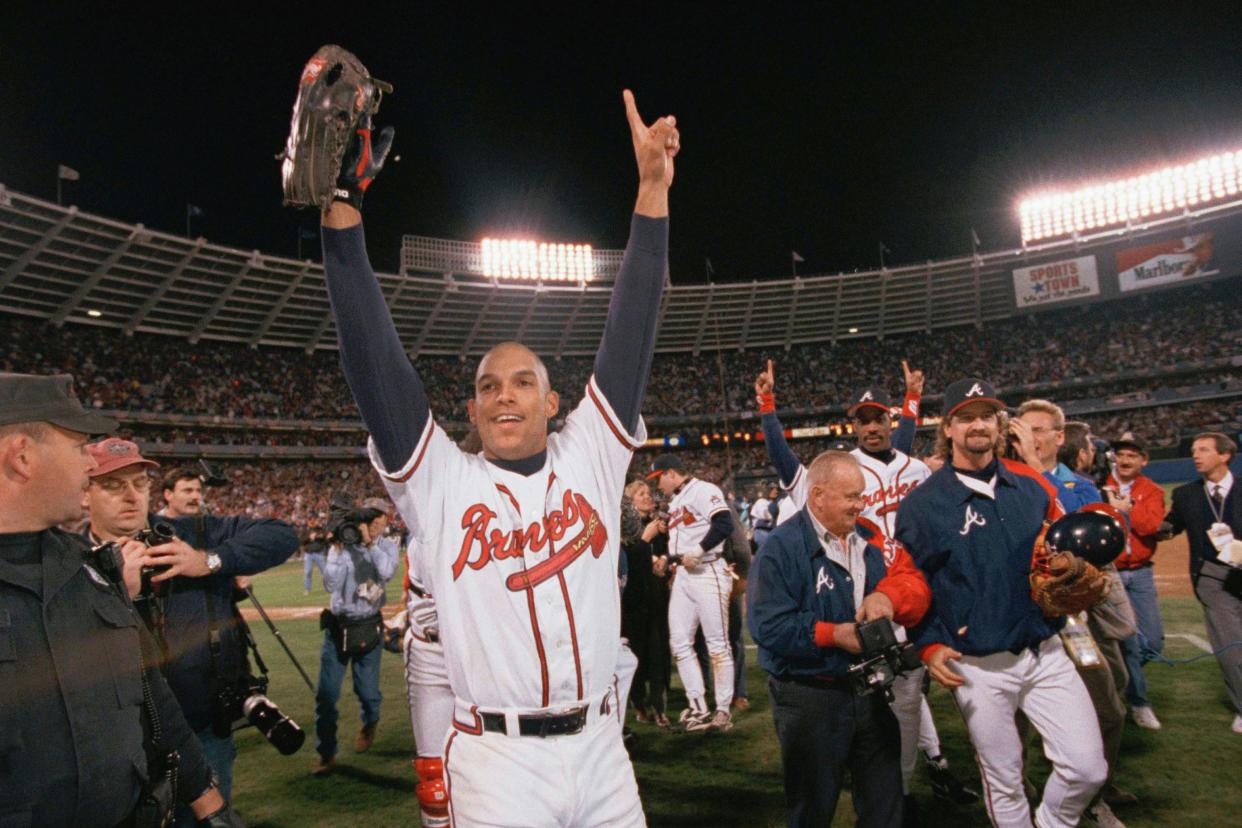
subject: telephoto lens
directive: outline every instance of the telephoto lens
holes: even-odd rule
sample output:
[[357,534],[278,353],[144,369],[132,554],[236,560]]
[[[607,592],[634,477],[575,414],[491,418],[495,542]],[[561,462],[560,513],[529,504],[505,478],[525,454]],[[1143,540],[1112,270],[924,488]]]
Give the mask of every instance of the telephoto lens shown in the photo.
[[264,695],[255,694],[245,700],[242,711],[246,719],[283,755],[290,755],[297,752],[305,741],[305,733],[292,719],[282,713],[279,708]]

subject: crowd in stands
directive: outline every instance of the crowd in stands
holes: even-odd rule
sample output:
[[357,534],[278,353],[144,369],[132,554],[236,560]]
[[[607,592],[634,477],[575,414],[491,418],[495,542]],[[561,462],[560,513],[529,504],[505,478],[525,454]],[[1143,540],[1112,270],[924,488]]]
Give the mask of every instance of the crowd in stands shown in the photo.
[[[790,352],[779,349],[656,355],[644,411],[649,417],[753,410],[752,381],[768,357],[775,361],[782,404],[805,408],[839,405],[858,386],[879,381],[899,393],[903,358],[926,373],[932,395],[950,378],[971,374],[986,376],[1002,388],[1031,383],[1054,383],[1120,371],[1152,369],[1175,364],[1237,355],[1242,337],[1242,307],[1230,293],[1237,286],[1230,282],[1003,320],[989,325],[898,336],[882,341],[872,338],[795,346]],[[88,404],[103,409],[242,417],[305,419],[358,417],[334,351],[320,350],[309,356],[301,351],[202,341],[194,345],[180,339],[143,334],[127,337],[113,328],[67,325],[56,330],[40,320],[0,315],[3,369],[39,373],[66,371],[77,376],[78,392]],[[474,361],[447,357],[419,357],[433,409],[448,419],[462,419],[463,402],[471,393]],[[586,382],[592,363],[588,358],[547,359],[553,385],[573,399]]]

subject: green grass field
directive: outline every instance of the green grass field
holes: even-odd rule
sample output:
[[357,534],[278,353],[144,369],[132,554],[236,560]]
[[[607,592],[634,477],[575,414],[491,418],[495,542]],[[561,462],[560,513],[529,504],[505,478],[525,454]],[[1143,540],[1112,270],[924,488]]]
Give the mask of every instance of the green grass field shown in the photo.
[[[252,730],[239,732],[233,803],[250,826],[413,826],[419,823],[410,764],[413,748],[400,656],[385,653],[383,667],[384,714],[377,740],[370,752],[359,755],[350,750],[358,725],[357,702],[348,686],[342,694],[339,771],[325,778],[312,778],[314,698],[262,622],[250,624],[272,673],[271,697],[308,732],[307,744],[293,757],[282,757]],[[1242,785],[1242,737],[1229,731],[1232,714],[1217,663],[1209,657],[1184,666],[1148,665],[1152,701],[1165,729],[1155,733],[1128,726],[1117,783],[1141,796],[1141,804],[1117,812],[1129,826],[1228,826],[1242,824]],[[748,688],[752,706],[728,734],[668,734],[652,726],[630,722],[638,737],[632,752],[648,822],[654,826],[769,826],[783,824],[779,761],[764,676],[748,652]],[[978,787],[977,774],[964,728],[948,694],[934,686],[931,699],[945,752],[958,773]],[[322,590],[303,597],[301,563],[292,562],[256,578],[256,593],[267,609],[327,604]],[[1193,643],[1176,635],[1205,636],[1201,612],[1193,598],[1171,598],[1161,603],[1169,639],[1164,653],[1172,659],[1188,659],[1200,653]],[[961,827],[989,825],[982,804],[959,809],[935,802],[922,769],[915,774],[915,793],[923,807],[924,825]],[[277,621],[277,626],[313,680],[317,677],[321,636],[315,619]],[[1048,766],[1033,748],[1030,761],[1035,777],[1042,781]],[[844,797],[834,825],[854,825],[850,806]],[[684,700],[675,680],[671,710],[679,711]]]

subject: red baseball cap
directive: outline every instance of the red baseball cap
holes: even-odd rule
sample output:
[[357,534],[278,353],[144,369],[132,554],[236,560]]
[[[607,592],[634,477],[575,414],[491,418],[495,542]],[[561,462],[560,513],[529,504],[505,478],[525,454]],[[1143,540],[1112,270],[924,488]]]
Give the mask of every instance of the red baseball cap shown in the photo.
[[119,438],[112,437],[87,446],[88,450],[98,466],[88,474],[92,478],[102,476],[131,465],[142,465],[158,469],[159,463],[142,457],[136,443]]

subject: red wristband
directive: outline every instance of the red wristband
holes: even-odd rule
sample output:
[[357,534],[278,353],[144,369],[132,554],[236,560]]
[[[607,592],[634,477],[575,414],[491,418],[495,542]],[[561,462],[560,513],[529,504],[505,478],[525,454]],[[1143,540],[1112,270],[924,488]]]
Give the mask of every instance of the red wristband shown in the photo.
[[836,625],[830,622],[816,622],[814,628],[814,639],[817,646],[821,648],[834,647],[834,631]]
[[904,398],[902,410],[902,416],[906,416],[911,417],[917,420],[919,416],[920,404],[920,395],[909,391]]
[[776,409],[774,393],[772,392],[757,394],[757,401],[759,405],[759,414],[774,413]]

